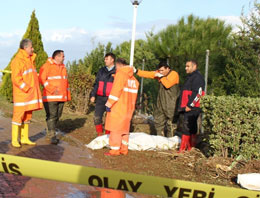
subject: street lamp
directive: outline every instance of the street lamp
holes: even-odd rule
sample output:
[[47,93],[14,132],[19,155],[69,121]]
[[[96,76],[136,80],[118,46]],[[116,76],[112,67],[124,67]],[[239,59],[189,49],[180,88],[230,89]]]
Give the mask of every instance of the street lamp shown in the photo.
[[136,23],[137,9],[138,5],[143,1],[141,0],[131,0],[132,5],[133,3],[134,9],[133,19],[132,34],[131,46],[130,61],[130,66],[133,66],[134,56],[134,49],[135,41],[136,27]]

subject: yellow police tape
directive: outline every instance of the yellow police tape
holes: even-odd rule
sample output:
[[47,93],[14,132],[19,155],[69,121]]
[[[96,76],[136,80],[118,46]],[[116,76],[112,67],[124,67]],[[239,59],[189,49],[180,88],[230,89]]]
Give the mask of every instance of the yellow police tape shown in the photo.
[[4,70],[0,69],[0,72],[5,73],[13,73],[9,70]]
[[260,198],[260,192],[214,185],[171,179],[158,177],[126,173],[118,171],[100,169],[96,168],[50,161],[28,158],[9,155],[4,154],[0,154],[1,165],[0,166],[0,171],[2,172],[26,176],[72,183],[82,184],[99,187],[115,189],[146,194],[159,195],[166,197],[187,198],[187,197],[194,198]]

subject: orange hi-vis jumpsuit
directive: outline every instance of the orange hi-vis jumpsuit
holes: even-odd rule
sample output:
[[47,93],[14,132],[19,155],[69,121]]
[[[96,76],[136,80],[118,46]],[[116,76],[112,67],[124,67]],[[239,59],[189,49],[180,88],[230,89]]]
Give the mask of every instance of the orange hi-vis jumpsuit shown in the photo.
[[135,107],[139,85],[139,83],[133,75],[133,68],[129,66],[124,66],[126,67],[119,68],[116,72],[112,89],[109,96],[108,101],[111,105],[111,112],[107,112],[106,120],[105,125],[105,129],[111,131],[109,139],[110,149],[111,147],[110,154],[112,155],[127,154],[128,152],[129,131],[130,127],[130,123]]
[[43,102],[55,102],[59,101],[61,102],[70,101],[71,99],[71,93],[70,93],[68,81],[67,76],[67,72],[66,68],[64,64],[59,65],[55,63],[55,62],[52,58],[48,58],[46,62],[40,69],[39,79],[41,84],[44,86],[43,93]]
[[43,102],[46,114],[47,129],[46,139],[54,144],[58,143],[56,136],[56,130],[58,122],[62,114],[64,102],[71,100],[71,96],[69,86],[66,68],[64,64],[57,64],[53,58],[49,58],[46,62],[40,69],[40,73],[39,77],[40,83],[44,86],[43,93]]
[[35,67],[35,63],[36,53],[31,56],[28,55],[25,50],[19,49],[17,54],[11,63],[12,76],[13,90],[13,113],[12,124],[21,126],[24,123],[28,123],[32,116],[32,111],[41,109],[43,107],[42,100],[41,92],[39,86],[38,76]]

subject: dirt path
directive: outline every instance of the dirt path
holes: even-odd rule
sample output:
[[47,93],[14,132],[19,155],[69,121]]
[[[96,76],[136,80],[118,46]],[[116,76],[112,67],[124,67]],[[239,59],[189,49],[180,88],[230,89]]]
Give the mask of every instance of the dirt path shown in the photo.
[[[62,141],[58,146],[46,144],[44,138],[45,134],[43,125],[38,123],[32,123],[30,126],[30,135],[32,140],[37,142],[37,146],[24,146],[21,148],[14,148],[10,146],[11,138],[11,119],[0,116],[0,152],[5,154],[16,155],[33,158],[62,162],[95,167],[102,167],[101,161],[94,157],[91,150],[86,149],[73,140],[67,137],[66,141]],[[100,189],[88,186],[72,184],[26,177],[0,173],[0,197],[16,197],[59,198],[63,197],[70,198],[93,197],[101,197],[101,193]],[[128,197],[140,197],[137,195],[130,196],[129,194]],[[125,197],[126,193],[122,193],[122,197]]]
[[[236,178],[237,174],[253,172],[260,173],[260,161],[248,161],[250,162],[242,161],[238,162],[234,168],[229,172],[219,168],[220,166],[225,167],[230,166],[234,160],[229,158],[215,157],[205,157],[199,149],[193,149],[189,152],[182,154],[178,154],[177,151],[165,151],[161,152],[149,151],[130,151],[127,156],[110,157],[104,156],[104,152],[108,152],[108,149],[93,150],[94,158],[99,159],[104,168],[146,175],[157,176],[204,183],[221,185],[240,188],[236,183]],[[89,114],[81,128],[75,129],[70,135],[84,143],[87,144],[96,137],[95,130],[93,124],[93,118],[91,114]],[[138,124],[134,126],[134,131],[139,132],[145,132],[149,133],[150,130],[148,125],[144,124]],[[71,128],[66,126],[62,129]]]
[[[72,115],[64,113],[59,127],[65,134],[62,143],[57,146],[51,145],[47,145],[44,140],[44,122],[35,122],[31,124],[30,129],[31,139],[37,142],[37,147],[25,146],[19,149],[12,148],[10,145],[11,136],[11,119],[6,117],[0,116],[0,152],[9,154],[70,163],[116,170],[133,173],[192,181],[226,186],[239,187],[235,182],[235,178],[238,173],[260,172],[260,161],[240,162],[230,171],[224,171],[218,168],[216,164],[228,166],[233,162],[231,158],[224,158],[214,157],[206,158],[198,149],[194,149],[190,152],[178,155],[176,151],[166,151],[162,152],[146,151],[144,152],[130,151],[127,156],[111,157],[102,155],[109,149],[103,149],[92,151],[83,146],[88,143],[96,137],[92,114],[86,116]],[[0,174],[0,197],[24,197],[76,197],[101,197],[102,190],[92,187],[51,181],[5,174]],[[145,132],[149,133],[149,125],[139,124],[134,126],[134,131]],[[123,197],[156,197],[152,196],[122,193],[118,198]],[[10,117],[10,113],[6,111],[4,113]]]

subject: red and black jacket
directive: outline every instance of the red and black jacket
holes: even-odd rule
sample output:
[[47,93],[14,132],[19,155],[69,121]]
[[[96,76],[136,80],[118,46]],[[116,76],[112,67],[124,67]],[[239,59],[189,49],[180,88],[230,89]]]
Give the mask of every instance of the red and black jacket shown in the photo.
[[179,105],[178,111],[185,111],[186,106],[192,109],[200,109],[200,98],[205,95],[204,88],[205,90],[205,82],[203,77],[199,71],[197,70],[190,74],[189,74],[183,86],[182,86]]
[[93,88],[93,89],[90,95],[92,97],[101,96],[108,97],[112,88],[113,83],[114,79],[114,75],[116,71],[115,66],[114,67],[112,70],[108,71],[107,67],[105,66],[98,71],[95,82]]

